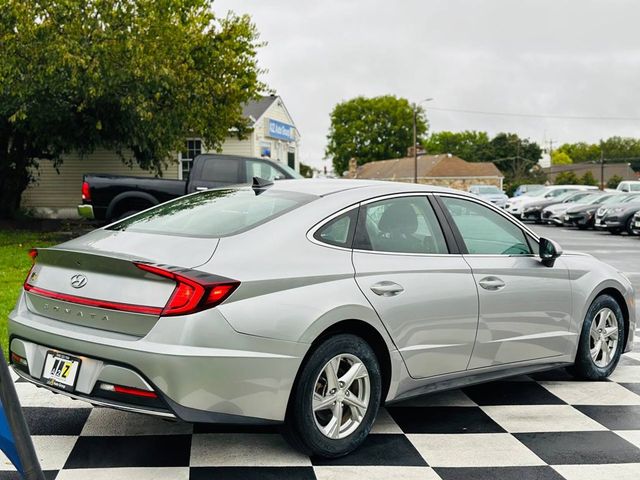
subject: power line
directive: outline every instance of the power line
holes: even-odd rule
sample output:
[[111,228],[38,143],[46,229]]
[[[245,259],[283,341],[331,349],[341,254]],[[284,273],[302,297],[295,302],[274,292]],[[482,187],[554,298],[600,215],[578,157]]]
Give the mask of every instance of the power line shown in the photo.
[[640,121],[640,117],[629,117],[607,116],[590,116],[568,115],[546,114],[535,114],[523,113],[503,112],[485,111],[450,108],[430,107],[429,111],[438,111],[460,113],[480,115],[515,117],[533,118],[552,119],[577,120],[588,120],[611,121]]

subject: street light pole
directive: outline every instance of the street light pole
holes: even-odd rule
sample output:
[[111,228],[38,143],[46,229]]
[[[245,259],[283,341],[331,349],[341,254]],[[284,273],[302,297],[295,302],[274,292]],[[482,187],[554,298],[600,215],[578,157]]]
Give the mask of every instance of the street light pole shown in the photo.
[[418,162],[417,139],[417,123],[418,107],[422,104],[433,100],[433,98],[427,98],[417,103],[413,103],[413,145],[414,167],[414,183],[418,184]]

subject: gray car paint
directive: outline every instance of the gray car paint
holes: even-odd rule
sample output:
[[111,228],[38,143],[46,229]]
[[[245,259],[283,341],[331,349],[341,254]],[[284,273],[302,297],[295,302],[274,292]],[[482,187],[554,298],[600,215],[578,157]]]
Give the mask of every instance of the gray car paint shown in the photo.
[[[48,314],[23,292],[10,318],[11,351],[32,351],[29,380],[40,383],[42,348],[51,347],[96,360],[95,368],[80,372],[83,395],[99,382],[116,377],[125,381],[147,381],[177,406],[178,416],[189,421],[202,421],[204,412],[279,421],[283,420],[293,383],[305,355],[322,332],[340,322],[357,320],[375,330],[388,349],[391,371],[387,401],[435,390],[571,363],[574,359],[582,322],[590,303],[603,289],[612,288],[624,296],[629,323],[626,350],[631,348],[635,326],[635,303],[632,285],[619,271],[587,255],[564,254],[550,270],[535,257],[475,258],[457,255],[430,258],[390,256],[358,252],[322,244],[311,238],[309,233],[337,212],[384,195],[446,193],[475,201],[495,211],[500,210],[468,194],[430,186],[353,180],[286,180],[269,188],[306,192],[321,197],[271,221],[233,237],[204,241],[152,234],[143,242],[122,232],[112,238],[103,229],[49,250],[82,260],[77,269],[57,266],[49,281],[59,290],[65,289],[71,273],[84,273],[94,285],[94,271],[105,272],[103,257],[115,257],[114,266],[137,258],[185,266],[198,266],[198,270],[241,280],[241,286],[220,306],[188,316],[155,318],[147,333],[78,322]],[[101,292],[125,298],[143,286],[166,287],[163,280],[139,277],[139,272],[118,269],[110,283],[106,278]],[[473,295],[478,272],[504,276],[514,294],[487,295],[477,318],[478,299]],[[363,292],[372,280],[392,279],[402,275],[406,292],[386,303]],[[423,309],[412,289],[425,288]],[[479,341],[471,358],[471,342],[477,328]],[[420,272],[440,275],[432,281],[422,279]],[[533,238],[538,238],[527,227],[510,218]],[[162,303],[165,293],[155,293],[156,303]],[[466,358],[478,361],[461,370]],[[59,307],[73,309],[75,305],[60,301]],[[570,278],[570,289],[558,287]],[[114,364],[133,367],[114,370]],[[545,286],[551,280],[558,290]],[[124,281],[138,282],[127,287]]]

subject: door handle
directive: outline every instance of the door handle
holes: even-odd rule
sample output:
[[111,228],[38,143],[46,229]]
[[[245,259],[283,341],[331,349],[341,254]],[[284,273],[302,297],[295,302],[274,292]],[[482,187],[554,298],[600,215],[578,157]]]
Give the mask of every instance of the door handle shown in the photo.
[[208,190],[208,187],[195,187],[195,191],[203,191]]
[[499,278],[494,276],[489,276],[479,280],[478,284],[483,288],[490,291],[496,291],[501,289],[506,286],[505,282]]
[[389,281],[383,281],[374,284],[370,288],[374,293],[380,296],[388,297],[395,296],[403,292],[404,288],[400,285],[396,283]]

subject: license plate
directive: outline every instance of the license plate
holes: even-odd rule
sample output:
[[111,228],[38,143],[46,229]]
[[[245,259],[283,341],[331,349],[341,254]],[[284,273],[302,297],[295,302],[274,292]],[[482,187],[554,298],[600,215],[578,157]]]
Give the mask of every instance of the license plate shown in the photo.
[[48,385],[68,391],[74,391],[75,385],[81,362],[79,358],[68,355],[60,352],[48,351],[46,356],[42,377]]

